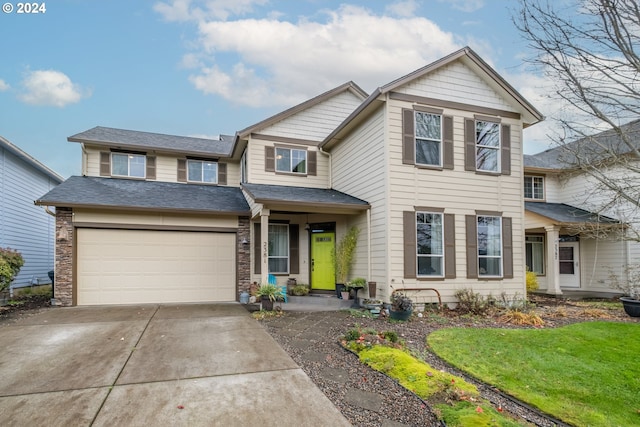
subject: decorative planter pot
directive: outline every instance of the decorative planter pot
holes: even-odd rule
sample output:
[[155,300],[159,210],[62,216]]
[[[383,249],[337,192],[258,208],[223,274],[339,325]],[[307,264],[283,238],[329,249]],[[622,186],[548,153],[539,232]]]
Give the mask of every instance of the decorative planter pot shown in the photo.
[[350,298],[350,292],[348,291],[343,291],[345,290],[341,291],[341,298],[344,300],[349,300]]
[[623,308],[628,315],[632,317],[640,317],[640,300],[638,300],[626,297],[621,297],[620,299],[623,304]]
[[263,296],[262,298],[261,296],[261,306],[262,310],[269,311],[273,311],[273,301],[268,297]]
[[398,311],[390,310],[390,317],[391,319],[404,321],[408,320],[412,313],[412,311]]
[[341,299],[342,298],[341,294],[344,290],[345,289],[345,285],[340,283],[336,283],[335,287],[336,291],[336,296]]

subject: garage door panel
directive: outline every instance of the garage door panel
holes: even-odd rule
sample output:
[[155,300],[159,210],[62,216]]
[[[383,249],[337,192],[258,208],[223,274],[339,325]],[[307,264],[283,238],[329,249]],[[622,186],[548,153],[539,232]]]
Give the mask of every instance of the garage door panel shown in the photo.
[[134,230],[79,229],[77,251],[78,305],[180,302],[235,301],[235,234],[223,233]]

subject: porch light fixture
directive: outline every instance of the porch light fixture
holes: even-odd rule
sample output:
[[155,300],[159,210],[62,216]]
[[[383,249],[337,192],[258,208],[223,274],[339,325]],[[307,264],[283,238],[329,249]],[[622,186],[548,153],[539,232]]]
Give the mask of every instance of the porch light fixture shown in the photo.
[[247,237],[243,238],[241,242],[243,246],[244,245],[248,245],[249,243],[248,239],[246,238]]

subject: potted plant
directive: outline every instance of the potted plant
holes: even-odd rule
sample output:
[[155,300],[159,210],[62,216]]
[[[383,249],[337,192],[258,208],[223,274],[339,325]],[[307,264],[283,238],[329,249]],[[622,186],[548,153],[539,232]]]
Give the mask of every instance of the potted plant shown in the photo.
[[351,280],[345,284],[345,287],[349,292],[354,291],[354,298],[357,299],[358,297],[358,292],[360,289],[364,289],[367,287],[367,283],[366,279],[359,277]]
[[621,280],[616,273],[610,272],[610,278],[613,287],[622,291],[624,295],[620,299],[627,314],[632,317],[640,317],[640,264],[633,264],[625,267],[624,272],[627,280]]
[[355,250],[359,233],[359,229],[355,226],[350,228],[340,241],[333,255],[333,259],[335,272],[336,286],[336,294],[341,298],[341,293],[346,283],[347,277],[349,273],[355,252]]
[[304,284],[298,284],[294,286],[293,287],[291,291],[292,295],[297,296],[306,296],[309,292],[310,290],[308,285]]
[[273,302],[277,300],[284,300],[281,287],[273,284],[261,284],[256,291],[256,297],[260,298],[263,310],[269,311],[273,311]]
[[399,291],[394,291],[391,295],[391,301],[390,318],[397,320],[408,320],[412,313],[413,307],[413,301],[407,296],[403,293]]

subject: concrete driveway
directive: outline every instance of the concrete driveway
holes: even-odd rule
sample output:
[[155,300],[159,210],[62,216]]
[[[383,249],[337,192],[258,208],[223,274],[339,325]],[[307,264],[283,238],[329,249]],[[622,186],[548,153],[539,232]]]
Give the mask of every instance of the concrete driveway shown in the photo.
[[278,426],[350,426],[348,422],[298,366],[238,303],[225,304],[175,305],[53,308],[13,323],[0,323],[0,418],[3,426],[243,426],[247,425]]

